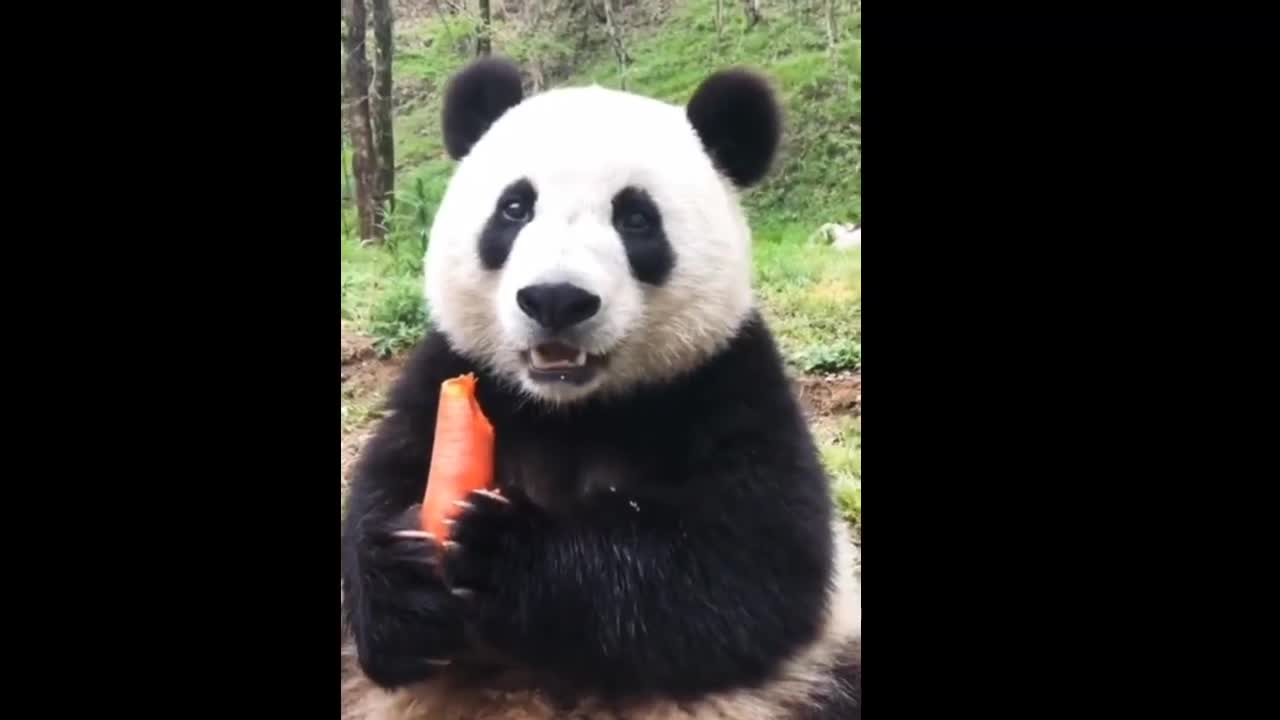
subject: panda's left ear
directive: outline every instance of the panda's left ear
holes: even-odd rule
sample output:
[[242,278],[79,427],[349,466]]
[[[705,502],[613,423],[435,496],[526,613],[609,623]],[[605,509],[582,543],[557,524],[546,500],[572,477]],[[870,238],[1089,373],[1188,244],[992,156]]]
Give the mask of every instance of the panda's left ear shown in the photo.
[[505,59],[489,57],[475,61],[462,70],[451,80],[445,93],[442,114],[442,125],[445,148],[454,160],[461,160],[500,116],[523,99],[523,89],[518,67]]
[[742,69],[729,69],[712,74],[697,88],[686,108],[686,114],[706,150],[720,170],[741,189],[758,183],[769,171],[778,147],[782,122],[781,111],[767,82],[758,75]]

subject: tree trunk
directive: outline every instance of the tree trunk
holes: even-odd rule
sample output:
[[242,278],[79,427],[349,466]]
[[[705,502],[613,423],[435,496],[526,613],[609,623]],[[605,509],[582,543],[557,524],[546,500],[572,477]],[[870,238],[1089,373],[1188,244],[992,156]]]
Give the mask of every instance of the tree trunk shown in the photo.
[[346,153],[345,138],[340,132],[340,143],[341,155],[340,160],[342,180],[342,201],[343,207],[340,213],[342,220],[342,229],[344,240],[349,231],[345,209],[346,202],[351,196],[351,179],[348,170],[348,165],[346,161]]
[[373,151],[368,90],[368,68],[365,52],[366,18],[364,0],[345,0],[346,12],[346,39],[345,46],[347,58],[346,76],[348,103],[353,150],[353,169],[359,224],[359,233],[362,241],[382,240],[382,231],[378,224],[375,196],[377,188],[376,158]]
[[491,54],[491,44],[490,39],[491,25],[490,0],[479,0],[479,4],[481,24],[477,41],[477,56],[487,56]]
[[723,0],[716,0],[715,17],[715,25],[717,32],[717,36],[720,37],[723,30]]
[[374,144],[377,156],[379,203],[384,212],[388,214],[394,209],[394,189],[395,177],[393,115],[393,75],[392,71],[393,43],[393,18],[390,0],[372,0],[374,34],[376,41],[373,92],[373,118]]
[[752,28],[762,20],[762,17],[759,4],[759,0],[743,0],[744,8],[749,24],[749,28]]
[[621,31],[614,22],[611,6],[613,0],[602,0],[607,33],[611,41],[618,63],[620,76],[622,80],[622,89],[626,91],[625,70],[627,65],[631,63],[631,59],[624,46]]
[[[534,33],[539,29],[542,19],[542,8],[539,0],[525,0],[520,3],[521,18],[523,32]],[[536,93],[545,88],[545,73],[543,67],[542,53],[532,53],[526,63],[526,67],[530,76],[531,92]]]
[[835,10],[835,0],[825,0],[825,14],[828,45],[829,49],[834,50],[837,40]]

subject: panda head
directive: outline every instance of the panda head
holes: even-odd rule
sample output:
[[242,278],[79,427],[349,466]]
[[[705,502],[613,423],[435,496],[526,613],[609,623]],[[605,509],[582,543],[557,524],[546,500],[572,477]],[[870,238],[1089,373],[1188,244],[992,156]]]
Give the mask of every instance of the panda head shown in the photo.
[[453,78],[446,91],[442,118],[445,148],[459,162],[435,216],[427,250],[425,289],[434,323],[456,350],[533,397],[556,405],[667,380],[696,367],[730,341],[752,309],[750,232],[736,193],[764,178],[778,146],[781,116],[768,85],[746,71],[728,70],[709,75],[683,107],[596,86],[555,89],[525,98],[518,69],[500,59],[475,61]]

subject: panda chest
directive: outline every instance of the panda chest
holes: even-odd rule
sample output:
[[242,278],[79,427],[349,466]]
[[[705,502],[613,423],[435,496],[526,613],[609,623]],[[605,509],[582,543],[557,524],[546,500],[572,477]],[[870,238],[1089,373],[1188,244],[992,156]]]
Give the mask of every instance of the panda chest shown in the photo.
[[609,493],[625,493],[642,483],[656,471],[654,460],[641,457],[623,444],[576,441],[567,437],[515,437],[498,443],[495,466],[496,477],[499,487],[519,489],[536,504],[551,513],[570,513],[590,501],[593,497]]

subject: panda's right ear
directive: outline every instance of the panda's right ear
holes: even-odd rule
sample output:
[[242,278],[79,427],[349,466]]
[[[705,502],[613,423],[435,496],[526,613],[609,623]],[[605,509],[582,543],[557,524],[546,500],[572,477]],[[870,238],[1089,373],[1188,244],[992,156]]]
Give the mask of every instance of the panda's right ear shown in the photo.
[[489,128],[502,114],[522,100],[523,91],[519,69],[507,60],[489,57],[475,61],[454,76],[445,92],[442,115],[443,138],[446,150],[453,159],[461,160]]

